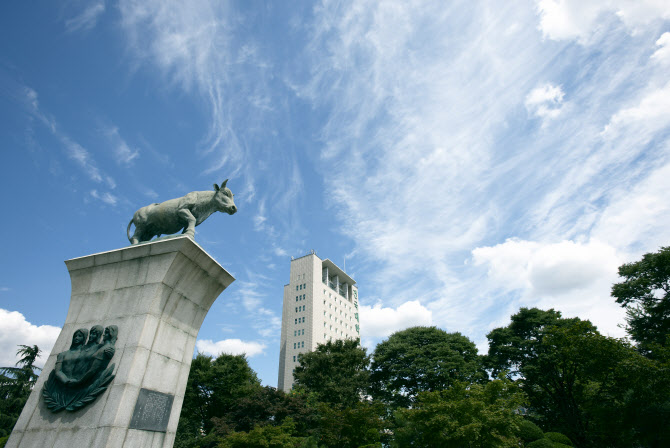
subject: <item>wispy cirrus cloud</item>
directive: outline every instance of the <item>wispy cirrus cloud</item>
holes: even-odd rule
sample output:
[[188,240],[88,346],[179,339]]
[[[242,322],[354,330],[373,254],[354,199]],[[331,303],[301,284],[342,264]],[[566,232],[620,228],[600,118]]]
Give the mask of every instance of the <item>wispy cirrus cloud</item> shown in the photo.
[[104,132],[105,137],[108,139],[113,148],[113,152],[115,156],[117,163],[124,165],[131,165],[133,162],[140,154],[138,149],[132,149],[120,134],[118,127],[108,127]]
[[75,15],[65,21],[66,30],[71,33],[73,32],[86,31],[94,28],[102,14],[105,12],[105,0],[97,0],[92,1],[86,2],[85,7]]
[[[289,147],[279,151],[258,138],[270,129],[279,129],[287,112],[283,109],[287,103],[278,95],[284,87],[277,82],[276,54],[265,54],[269,46],[260,41],[260,33],[246,33],[247,21],[235,4],[210,0],[199,1],[196,7],[189,3],[173,0],[122,0],[119,4],[122,25],[130,51],[138,69],[145,68],[156,70],[164,79],[168,88],[181,90],[191,95],[195,102],[204,104],[208,128],[201,141],[194,143],[196,155],[203,160],[203,174],[225,171],[227,177],[242,180],[243,186],[236,191],[238,202],[264,201],[268,206],[265,216],[279,223],[265,228],[271,230],[296,224],[294,203],[303,191],[295,189],[296,179],[300,179],[300,168],[295,162],[294,151]],[[256,198],[259,183],[273,187],[261,189],[270,192]],[[272,233],[267,233],[268,238],[273,239]]]
[[[552,284],[537,265],[524,288],[508,290],[505,281],[488,276],[483,263],[472,264],[470,253],[475,248],[497,247],[511,237],[538,247],[530,251],[509,251],[526,270],[533,255],[561,251],[563,240],[569,254],[593,254],[598,260],[599,248],[606,247],[618,256],[608,260],[627,261],[632,250],[603,232],[597,239],[590,234],[619,195],[648,180],[653,167],[664,163],[665,95],[646,102],[660,76],[657,61],[648,58],[659,38],[652,29],[636,29],[636,25],[656,20],[651,13],[634,16],[627,4],[613,9],[598,6],[599,12],[618,11],[625,27],[599,13],[577,30],[560,32],[547,21],[554,12],[517,5],[493,11],[484,1],[471,8],[457,2],[446,9],[442,3],[427,1],[412,6],[399,2],[321,3],[316,10],[316,24],[308,49],[313,72],[311,78],[297,89],[329,118],[322,131],[322,166],[331,205],[338,215],[342,234],[353,238],[363,265],[373,269],[371,291],[387,305],[399,306],[409,295],[431,311],[434,321],[440,325],[478,334],[517,310],[523,297],[536,304],[562,304],[571,312],[592,315],[600,302],[609,301],[608,275],[597,275],[597,283],[567,288]],[[609,122],[622,123],[654,115],[659,123],[649,127],[646,141],[607,140],[602,132]],[[654,250],[640,232],[626,241]],[[615,328],[621,315],[613,305],[606,328]],[[588,32],[590,45],[576,46],[568,40],[578,38]],[[553,39],[569,35],[563,42],[544,40],[541,31]],[[656,213],[652,228],[665,226]],[[609,31],[591,35],[590,26]],[[636,45],[630,44],[633,27]],[[649,148],[652,139],[662,139]],[[529,118],[542,117],[540,124]]]
[[537,7],[540,17],[539,27],[546,37],[557,40],[578,39],[584,44],[597,29],[603,27],[603,23],[610,19],[620,20],[629,30],[634,31],[654,21],[670,19],[670,7],[667,2],[652,0],[638,0],[633,2],[625,0],[598,0],[587,2],[576,0],[536,0]]
[[96,183],[103,183],[113,190],[116,186],[116,183],[112,177],[101,170],[89,151],[61,130],[55,119],[47,112],[43,111],[39,104],[38,93],[32,88],[26,86],[23,88],[24,100],[26,107],[30,114],[38,120],[62,145],[68,158],[75,162],[84,174],[92,181]]
[[108,192],[104,192],[100,193],[96,190],[94,189],[90,191],[90,195],[97,200],[101,201],[109,205],[114,206],[118,203],[118,198],[112,194]]

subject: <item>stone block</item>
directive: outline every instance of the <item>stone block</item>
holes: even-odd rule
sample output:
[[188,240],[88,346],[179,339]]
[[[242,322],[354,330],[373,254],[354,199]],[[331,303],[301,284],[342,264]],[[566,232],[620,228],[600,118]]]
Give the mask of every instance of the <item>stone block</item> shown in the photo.
[[[7,447],[101,447],[105,448],[154,447],[170,448],[173,444],[197,335],[205,315],[218,294],[235,279],[188,237],[179,237],[83,257],[66,261],[72,282],[72,295],[66,321],[33,391],[30,396],[8,442]],[[41,395],[45,381],[54,368],[57,355],[69,350],[75,330],[81,328],[90,329],[93,325],[118,326],[118,333],[110,365],[114,364],[114,378],[105,390],[88,404],[74,411],[50,412]],[[130,429],[129,425],[141,388],[172,395],[174,399],[165,433]]]
[[96,267],[92,272],[92,277],[91,284],[89,288],[89,292],[102,292],[114,289],[117,279],[117,272],[119,268],[119,263],[114,263]]
[[131,385],[137,387],[141,385],[149,358],[150,350],[139,346],[127,346],[118,354],[120,358],[116,355],[112,361],[117,362],[116,372],[116,376],[113,384],[122,384]]
[[71,272],[71,287],[72,295],[84,294],[89,292],[93,276],[93,268],[89,268],[87,269],[83,269]]
[[175,253],[165,253],[157,255],[153,255],[148,259],[149,263],[147,267],[147,274],[145,284],[163,282],[165,277],[168,272],[177,254]]
[[142,384],[142,387],[148,389],[164,393],[174,394],[179,376],[182,363],[178,361],[156,353],[151,352]]
[[94,266],[103,266],[108,264],[117,263],[122,261],[122,250],[116,250],[95,254],[93,256]]

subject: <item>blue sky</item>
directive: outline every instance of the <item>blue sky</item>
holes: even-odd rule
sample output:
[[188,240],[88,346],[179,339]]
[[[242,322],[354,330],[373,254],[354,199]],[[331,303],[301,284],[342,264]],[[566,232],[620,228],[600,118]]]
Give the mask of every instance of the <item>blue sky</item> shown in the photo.
[[468,335],[485,351],[487,331],[504,324],[521,305],[560,309],[566,315],[591,319],[606,334],[623,337],[623,313],[608,294],[619,265],[670,243],[670,6],[664,2],[546,0],[508,3],[472,1],[249,2],[140,0],[3,3],[0,7],[0,173],[5,234],[0,262],[0,365],[13,364],[16,344],[37,344],[49,351],[66,316],[71,284],[63,260],[126,246],[125,228],[135,210],[149,203],[208,189],[227,178],[240,212],[233,216],[215,215],[197,229],[196,240],[238,279],[215,303],[201,328],[197,347],[206,353],[245,351],[264,384],[276,385],[283,285],[288,282],[290,258],[313,250],[345,267],[360,287],[362,343],[370,348],[392,332],[413,325],[433,325]]

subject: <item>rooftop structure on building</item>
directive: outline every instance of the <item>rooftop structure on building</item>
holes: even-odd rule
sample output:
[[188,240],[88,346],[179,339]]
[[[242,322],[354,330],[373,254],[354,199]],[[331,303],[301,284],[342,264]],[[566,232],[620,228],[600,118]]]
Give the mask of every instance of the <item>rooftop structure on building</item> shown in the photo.
[[278,388],[287,392],[293,387],[293,375],[300,354],[314,350],[318,344],[337,339],[358,339],[360,334],[358,310],[358,290],[355,280],[329,259],[321,260],[314,250],[304,256],[291,259],[290,276],[290,283],[284,286],[278,382]]

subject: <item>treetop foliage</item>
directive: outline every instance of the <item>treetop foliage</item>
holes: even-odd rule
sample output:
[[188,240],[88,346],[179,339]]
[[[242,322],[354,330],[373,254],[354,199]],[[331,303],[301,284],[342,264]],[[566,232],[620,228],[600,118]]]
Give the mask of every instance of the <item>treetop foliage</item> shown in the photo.
[[365,349],[360,346],[360,340],[341,340],[331,341],[318,345],[314,351],[306,353],[300,355],[300,365],[296,367],[294,375],[295,384],[298,389],[302,388],[315,394],[317,400],[324,403],[335,404],[349,406],[359,402],[361,397],[367,390],[369,379],[369,370],[370,358]]
[[476,382],[485,380],[487,376],[482,367],[481,359],[473,342],[459,333],[449,333],[435,327],[423,327],[419,326],[396,332],[376,347],[371,366],[370,393],[373,397],[396,407],[406,407],[410,405],[419,392],[443,390],[449,387],[456,381]]
[[647,253],[639,261],[625,264],[619,267],[619,276],[623,278],[622,282],[614,284],[612,288],[612,295],[627,311],[627,330],[633,340],[638,343],[640,351],[646,355],[659,357],[664,347],[670,347],[670,247],[663,247],[656,253]]

